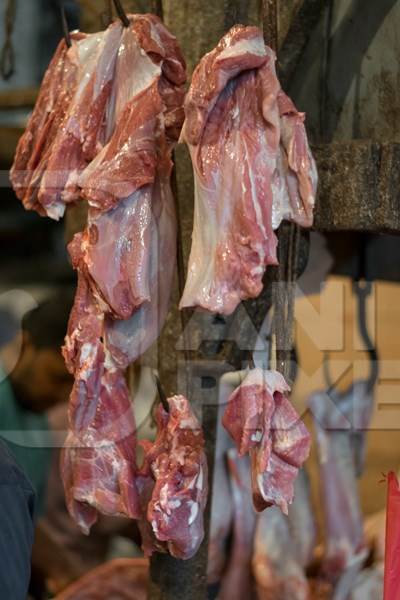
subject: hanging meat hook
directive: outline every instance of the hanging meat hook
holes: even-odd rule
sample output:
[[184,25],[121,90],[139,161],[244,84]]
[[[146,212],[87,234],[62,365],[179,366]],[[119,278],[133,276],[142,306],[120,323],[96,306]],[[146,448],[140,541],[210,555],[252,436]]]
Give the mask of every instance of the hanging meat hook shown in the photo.
[[[373,343],[368,330],[367,319],[367,299],[372,290],[372,284],[366,278],[366,242],[363,238],[359,256],[358,276],[353,282],[353,291],[357,298],[358,302],[358,327],[360,334],[365,346],[365,350],[369,357],[370,365],[370,372],[366,384],[367,392],[370,393],[374,387],[378,378],[379,372],[379,368],[378,364],[379,358],[377,350]],[[334,389],[337,385],[338,381],[334,382],[330,376],[329,367],[329,360],[326,352],[325,354],[323,366],[325,380],[328,388],[328,393]],[[349,370],[346,370],[343,376]]]
[[124,9],[120,1],[121,0],[113,0],[116,11],[124,27],[129,27],[130,23],[130,22]]
[[60,8],[62,27],[65,41],[68,48],[72,46],[71,38],[69,30],[65,11],[65,7],[63,3],[61,1],[60,6]]
[[366,268],[367,254],[367,239],[364,234],[361,239],[361,246],[359,254],[358,276],[357,280],[353,282],[353,290],[358,299],[358,325],[360,334],[365,346],[365,349],[369,356],[370,364],[370,374],[367,381],[367,391],[371,392],[378,378],[379,372],[379,359],[377,350],[374,345],[369,334],[367,324],[367,299],[372,290],[372,286],[371,282],[367,280]]
[[15,70],[15,54],[12,39],[16,14],[16,0],[9,0],[6,8],[4,21],[5,27],[5,31],[4,42],[0,57],[0,71],[3,79],[8,80],[13,74]]
[[164,391],[158,375],[154,373],[153,375],[156,383],[158,393],[161,403],[163,407],[166,412],[169,412],[169,406],[166,395]]

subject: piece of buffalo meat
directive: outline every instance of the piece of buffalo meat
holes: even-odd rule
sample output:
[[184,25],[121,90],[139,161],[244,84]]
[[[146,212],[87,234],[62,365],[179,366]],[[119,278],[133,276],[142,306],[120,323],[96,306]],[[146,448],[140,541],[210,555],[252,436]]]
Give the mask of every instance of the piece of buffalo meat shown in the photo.
[[105,117],[111,93],[114,70],[123,28],[117,21],[101,34],[93,34],[78,44],[78,54],[79,66],[77,87],[62,124],[51,146],[49,159],[41,181],[38,198],[47,215],[58,220],[64,214],[65,204],[78,200],[80,196],[78,181],[79,174],[95,157],[105,142]]
[[78,42],[86,39],[85,34],[75,32],[70,35],[72,47],[68,49],[64,39],[61,40],[44,76],[37,101],[27,124],[25,131],[19,140],[10,174],[10,178],[14,191],[26,209],[34,209],[42,215],[47,214],[37,198],[42,177],[47,167],[52,144],[61,126],[77,84],[78,72]]
[[[89,204],[88,221],[84,231],[76,234],[69,246],[72,263],[78,274],[78,287],[64,350],[66,362],[75,379],[70,401],[70,430],[62,461],[62,471],[69,511],[86,533],[100,512],[142,519],[155,487],[152,463],[146,462],[139,474],[136,465],[135,423],[123,371],[157,339],[167,313],[175,265],[176,245],[176,216],[170,185],[172,147],[180,125],[179,108],[186,69],[175,40],[156,17],[149,15],[129,15],[130,26],[121,31],[121,38],[114,43],[117,49],[108,98],[104,106],[104,117],[99,134],[104,142],[88,167],[76,173],[76,183]],[[154,543],[153,531],[146,527],[144,546],[167,549],[177,553],[189,553],[189,543],[178,538],[170,544]],[[192,528],[194,537],[200,531],[199,516]]]
[[168,179],[157,178],[153,188],[152,199],[152,217],[150,231],[148,270],[148,285],[150,300],[142,303],[128,320],[115,319],[109,316],[106,319],[106,342],[115,362],[121,368],[125,368],[143,354],[158,338],[168,313],[169,303],[176,263],[176,217],[174,201]]
[[228,543],[234,517],[234,509],[232,493],[228,468],[228,450],[232,449],[233,443],[228,433],[222,425],[222,418],[224,407],[225,409],[223,396],[221,393],[219,402],[217,424],[217,433],[213,477],[213,491],[211,499],[211,507],[210,530],[208,549],[207,581],[210,586],[220,582],[228,560]]
[[297,562],[304,568],[310,565],[314,556],[317,540],[317,528],[314,509],[311,500],[310,480],[305,467],[302,467],[299,472],[294,485],[294,498],[292,503],[288,508],[288,518],[290,533],[293,541],[293,545]]
[[264,42],[262,32],[257,28],[238,25],[232,28],[221,40],[215,49],[204,56],[194,71],[190,88],[185,101],[185,121],[181,137],[188,145],[194,170],[195,184],[195,207],[193,237],[186,284],[180,307],[198,306],[210,311],[226,314],[231,314],[241,300],[257,297],[262,289],[262,278],[268,264],[277,264],[276,248],[277,240],[274,232],[283,218],[289,218],[303,225],[311,225],[317,179],[315,164],[309,149],[302,116],[282,91],[275,70],[275,54]]
[[297,561],[287,518],[277,507],[273,507],[258,515],[252,564],[256,587],[258,600],[309,600],[310,596],[309,587],[303,568]]
[[[143,467],[139,474],[140,489],[150,496],[146,512],[142,515],[142,519],[147,519],[148,524],[142,524],[141,529],[144,539],[143,548],[146,554],[150,555],[162,547],[176,558],[189,559],[196,553],[204,537],[203,514],[207,500],[208,486],[207,464],[204,449],[204,440],[201,428],[186,398],[182,396],[174,396],[168,399],[169,413],[160,404],[157,414],[157,436],[153,445],[147,445]],[[155,537],[156,543],[151,545],[151,535]],[[150,473],[153,480],[152,491],[151,486]]]
[[90,528],[98,519],[98,512],[113,516],[117,515],[135,518],[140,516],[139,500],[136,484],[136,426],[129,394],[123,372],[114,366],[104,345],[104,316],[95,301],[83,275],[79,271],[79,282],[63,352],[69,369],[74,375],[75,380],[70,398],[69,411],[69,431],[61,457],[61,471],[69,512],[84,533],[89,533]]
[[254,538],[256,523],[256,515],[251,502],[252,491],[251,486],[250,468],[248,457],[239,458],[236,449],[232,448],[228,452],[228,465],[234,509],[233,534],[230,554],[227,567],[223,576],[218,598],[222,600],[241,600],[245,598],[251,599],[253,595],[252,559]]
[[324,522],[325,526],[325,544],[324,571],[329,580],[334,584],[334,598],[338,600],[348,598],[358,574],[366,557],[363,528],[363,522],[357,486],[357,468],[352,440],[352,426],[346,414],[348,410],[348,396],[334,391],[329,394],[320,392],[311,396],[309,404],[313,416],[317,441]]
[[275,371],[267,371],[257,368],[249,371],[242,383],[231,395],[223,417],[223,424],[234,440],[240,456],[250,454],[254,505],[258,512],[269,506],[278,505],[286,515],[294,494],[294,483],[300,469],[309,454],[310,448],[310,435],[287,396],[289,388],[281,374]]
[[[170,168],[171,162],[168,156],[168,145],[177,140],[171,136],[171,128],[180,131],[183,121],[182,105],[184,90],[183,85],[186,79],[185,64],[175,39],[167,30],[158,18],[152,15],[129,15],[131,25],[123,33],[120,51],[117,58],[115,80],[116,93],[114,118],[115,128],[106,145],[79,178],[82,196],[88,200],[90,206],[101,211],[108,210],[143,186],[154,183],[160,156],[165,159],[164,170]],[[168,67],[173,62],[175,69]]]
[[[124,30],[115,70],[114,115],[115,128],[108,142],[79,178],[81,193],[89,202],[88,224],[81,240],[81,251],[93,292],[107,316],[107,344],[118,365],[123,368],[140,356],[155,340],[166,316],[175,264],[176,224],[175,210],[170,187],[171,153],[175,140],[173,131],[182,125],[183,82],[185,78],[185,64],[180,54],[175,38],[169,34],[158,18],[151,15],[130,15],[131,26]],[[167,262],[160,258],[168,255],[172,258]]]

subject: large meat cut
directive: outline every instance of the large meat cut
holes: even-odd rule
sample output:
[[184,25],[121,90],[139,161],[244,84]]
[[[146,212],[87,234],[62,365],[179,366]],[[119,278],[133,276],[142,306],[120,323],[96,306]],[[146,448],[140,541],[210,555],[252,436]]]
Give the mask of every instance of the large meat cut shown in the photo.
[[174,396],[168,399],[169,413],[160,404],[157,415],[157,436],[154,444],[145,443],[145,457],[138,481],[146,513],[140,523],[145,554],[150,555],[155,551],[169,551],[173,556],[183,559],[191,558],[197,551],[204,537],[203,514],[207,499],[208,487],[208,475],[202,430],[186,398],[182,396]]
[[288,505],[292,502],[294,493],[294,483],[300,468],[308,456],[310,449],[310,435],[287,396],[289,388],[281,374],[275,371],[267,371],[257,368],[249,371],[242,383],[231,395],[223,417],[223,424],[234,440],[240,456],[250,454],[254,505],[258,512],[271,505],[278,505],[284,513],[288,513]]
[[[146,350],[158,335],[166,314],[174,267],[176,229],[174,208],[169,184],[173,138],[171,132],[178,128],[185,68],[175,40],[155,16],[131,16],[131,27],[126,28],[117,47],[114,77],[110,92],[109,120],[103,126],[109,138],[86,169],[79,172],[76,183],[89,205],[88,223],[84,231],[75,235],[69,249],[73,264],[79,274],[79,284],[64,351],[68,366],[75,377],[70,406],[70,432],[63,454],[62,469],[68,505],[71,513],[84,531],[88,531],[96,516],[93,510],[139,518],[143,513],[137,485],[135,425],[122,369]],[[160,256],[168,253],[169,261],[161,261]],[[145,52],[146,44],[151,47],[151,55]],[[169,92],[166,103],[164,97],[166,88]],[[153,36],[154,45],[145,36]],[[165,122],[174,125],[168,131]]]
[[262,32],[257,28],[238,25],[232,28],[221,40],[215,49],[204,56],[195,70],[185,102],[185,121],[181,137],[189,146],[195,177],[195,205],[193,237],[186,284],[180,307],[198,306],[213,312],[231,314],[241,300],[258,296],[262,289],[262,278],[267,264],[277,264],[276,250],[277,240],[273,230],[277,228],[284,217],[309,227],[312,223],[317,179],[315,164],[309,149],[304,124],[304,115],[298,112],[291,101],[282,91],[275,70],[275,53],[264,44]]
[[69,251],[73,266],[78,272],[78,286],[63,353],[69,370],[75,379],[70,401],[70,430],[62,456],[61,466],[69,511],[83,531],[88,533],[99,512],[136,518],[143,514],[137,486],[135,421],[123,370],[147,349],[158,336],[167,312],[175,265],[176,243],[176,219],[170,184],[172,147],[178,138],[184,117],[182,108],[186,75],[185,64],[176,41],[157,17],[150,15],[129,15],[129,26],[124,28],[120,22],[113,22],[106,31],[90,35],[73,33],[71,48],[61,42],[44,78],[37,104],[18,147],[11,175],[15,190],[25,206],[56,219],[63,215],[66,204],[85,198],[89,206],[87,227],[70,242]]

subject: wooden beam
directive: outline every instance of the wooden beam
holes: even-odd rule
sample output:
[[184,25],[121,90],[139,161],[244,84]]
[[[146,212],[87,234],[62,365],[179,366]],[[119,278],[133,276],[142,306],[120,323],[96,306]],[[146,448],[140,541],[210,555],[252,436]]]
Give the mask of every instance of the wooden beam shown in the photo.
[[400,143],[380,143],[368,140],[353,140],[349,141],[318,145],[313,148],[319,171],[319,182],[314,229],[321,231],[344,231],[349,230],[379,233],[383,232],[400,233]]
[[33,107],[36,101],[38,94],[39,88],[33,87],[29,88],[24,88],[12,90],[0,91],[0,110],[7,110],[19,108],[28,108]]
[[294,17],[289,28],[289,30],[281,47],[279,53],[280,78],[282,86],[286,89],[292,77],[298,66],[311,34],[318,23],[327,4],[326,0],[304,0]]

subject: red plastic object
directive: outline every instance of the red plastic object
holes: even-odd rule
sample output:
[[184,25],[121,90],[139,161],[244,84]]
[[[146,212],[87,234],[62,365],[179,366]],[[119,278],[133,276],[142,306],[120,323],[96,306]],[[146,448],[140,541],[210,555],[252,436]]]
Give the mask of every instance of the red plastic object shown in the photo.
[[400,489],[397,477],[394,472],[389,472],[387,479],[388,483],[387,506],[386,529],[385,556],[384,591],[384,600],[400,600]]

